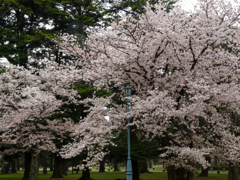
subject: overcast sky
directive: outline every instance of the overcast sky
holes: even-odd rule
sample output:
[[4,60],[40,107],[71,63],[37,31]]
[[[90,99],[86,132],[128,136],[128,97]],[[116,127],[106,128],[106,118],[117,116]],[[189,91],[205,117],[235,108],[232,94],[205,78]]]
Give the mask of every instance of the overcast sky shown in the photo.
[[[197,1],[198,0],[179,0],[183,2],[179,3],[181,4],[183,9],[189,11],[189,10],[193,10],[194,9],[194,5],[196,5]],[[227,0],[225,1],[229,1],[233,3],[234,5],[234,0]],[[240,3],[240,0],[239,1],[238,3]]]
[[194,6],[197,2],[197,0],[181,0],[183,1],[179,4],[181,4],[183,9],[188,11],[189,10],[193,10]]

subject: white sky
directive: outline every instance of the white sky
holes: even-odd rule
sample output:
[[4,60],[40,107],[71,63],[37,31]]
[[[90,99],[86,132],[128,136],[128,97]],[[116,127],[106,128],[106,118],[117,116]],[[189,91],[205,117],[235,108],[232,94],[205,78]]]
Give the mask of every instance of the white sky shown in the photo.
[[[196,5],[197,1],[198,0],[180,0],[181,2],[180,3],[183,9],[187,11],[192,10],[194,9],[194,5]],[[234,4],[234,0],[225,0],[228,1]],[[237,3],[240,3],[240,0],[238,0],[239,2]]]
[[180,3],[183,9],[189,11],[189,10],[193,10],[194,9],[194,5],[197,3],[197,0],[182,0],[182,2]]

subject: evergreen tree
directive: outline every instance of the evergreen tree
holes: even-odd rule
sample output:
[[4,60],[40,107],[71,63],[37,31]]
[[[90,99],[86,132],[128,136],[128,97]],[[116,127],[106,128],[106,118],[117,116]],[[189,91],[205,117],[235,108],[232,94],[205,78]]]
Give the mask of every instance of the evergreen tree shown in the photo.
[[62,33],[79,34],[83,35],[85,26],[95,26],[100,21],[104,14],[100,12],[100,5],[91,0],[83,1],[76,1],[68,0],[70,1],[50,0],[47,1],[41,0],[36,1],[32,0],[19,0],[15,1],[11,0],[0,0],[0,57],[6,57],[10,63],[27,67],[27,64],[32,62],[32,58],[36,59],[45,57],[49,58],[54,57],[58,57],[58,47],[51,41],[55,34]]

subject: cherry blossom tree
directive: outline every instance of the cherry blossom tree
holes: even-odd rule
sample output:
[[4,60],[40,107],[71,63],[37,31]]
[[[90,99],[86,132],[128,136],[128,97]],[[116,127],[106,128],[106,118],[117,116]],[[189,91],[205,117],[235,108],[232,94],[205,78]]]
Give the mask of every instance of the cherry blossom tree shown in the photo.
[[184,179],[185,173],[179,175],[176,171],[187,172],[187,179],[193,179],[194,172],[198,163],[205,168],[210,165],[206,160],[206,156],[216,155],[224,159],[234,166],[239,162],[240,139],[233,134],[239,130],[231,121],[231,113],[239,114],[240,101],[239,68],[240,33],[239,24],[240,8],[239,4],[232,4],[223,0],[200,0],[199,5],[193,13],[186,12],[176,6],[168,15],[161,4],[154,6],[154,12],[148,4],[145,15],[140,15],[137,19],[125,17],[118,23],[114,23],[106,30],[90,31],[88,41],[86,42],[87,52],[71,44],[73,37],[67,36],[61,38],[65,41],[60,45],[65,51],[81,58],[85,57],[90,58],[86,67],[90,69],[84,75],[94,82],[94,86],[100,88],[104,87],[110,90],[113,86],[123,90],[128,82],[134,90],[134,95],[130,98],[131,104],[131,112],[121,111],[125,107],[117,107],[108,115],[112,121],[120,121],[124,118],[129,117],[133,119],[132,125],[136,125],[146,131],[149,136],[166,138],[169,143],[162,148],[164,152],[161,156],[165,160],[168,167],[168,178],[172,180],[179,179]]
[[105,117],[109,114],[109,108],[107,108],[112,101],[114,94],[106,98],[98,97],[84,99],[81,103],[84,103],[86,107],[90,108],[86,111],[89,114],[78,122],[80,123],[74,125],[74,131],[71,135],[73,139],[73,142],[66,145],[62,148],[60,153],[63,158],[69,158],[74,157],[78,155],[83,154],[83,164],[80,164],[79,167],[83,172],[82,176],[80,179],[84,180],[91,179],[90,177],[89,166],[94,165],[100,161],[102,161],[104,157],[107,153],[104,148],[105,146],[110,144],[115,145],[109,140],[112,135],[112,131],[119,128],[121,122],[116,123],[115,121],[109,120]]
[[[13,154],[17,152],[25,152],[31,155],[30,157],[31,165],[28,170],[25,170],[25,174],[23,179],[29,179],[33,180],[37,179],[38,167],[37,154],[44,150],[59,153],[65,158],[72,157],[79,154],[84,151],[88,152],[87,156],[85,160],[88,164],[84,163],[85,168],[93,163],[97,162],[103,158],[105,154],[102,150],[105,144],[109,143],[108,137],[110,136],[112,129],[116,129],[118,125],[112,121],[108,121],[105,117],[109,112],[109,108],[106,108],[109,104],[113,95],[106,98],[93,97],[92,99],[87,99],[80,101],[80,97],[77,91],[74,87],[74,84],[85,79],[83,75],[85,71],[83,67],[83,62],[79,61],[71,64],[64,63],[60,65],[56,63],[47,61],[43,61],[45,67],[41,69],[32,68],[28,70],[24,68],[11,65],[5,68],[5,72],[0,74],[0,81],[1,85],[0,92],[0,133],[1,131],[0,139],[2,144],[15,144],[14,148],[10,148],[4,151],[5,154]],[[87,117],[80,121],[79,117],[79,123],[74,125],[71,119],[61,118],[53,119],[52,115],[63,113],[60,110],[62,106],[70,104],[82,104],[89,108]],[[66,133],[72,136],[74,143],[64,146],[60,152],[55,142],[62,142]]]
[[[62,148],[60,153],[62,157],[67,158],[71,158],[85,152],[85,158],[82,165],[80,165],[80,169],[83,170],[83,176],[79,179],[90,179],[89,166],[93,165],[97,163],[103,159],[107,152],[103,152],[106,145],[110,144],[115,145],[111,142],[110,138],[112,135],[112,131],[119,128],[125,124],[124,119],[120,121],[115,121],[114,119],[108,120],[107,116],[111,113],[110,107],[114,106],[113,99],[114,93],[107,93],[106,97],[104,98],[98,95],[100,89],[96,89],[96,92],[92,94],[93,98],[87,98],[79,101],[78,103],[82,105],[89,110],[83,112],[89,114],[78,122],[80,123],[73,126],[74,132],[70,134],[72,135],[73,142],[66,145]],[[63,36],[59,45],[61,52],[70,56],[74,59],[75,67],[81,69],[82,76],[79,79],[81,82],[92,86],[92,84],[95,80],[99,78],[98,72],[94,72],[91,68],[92,66],[91,62],[93,58],[92,55],[94,54],[89,54],[89,48],[84,44],[78,44],[78,37],[71,35]],[[58,41],[55,42],[59,43]]]
[[37,69],[33,68],[29,70],[24,68],[11,65],[5,68],[5,72],[0,74],[0,110],[1,114],[0,119],[1,143],[8,144],[15,144],[14,148],[7,149],[2,153],[7,154],[12,154],[18,152],[27,152],[31,154],[31,167],[24,178],[37,179],[38,167],[37,154],[43,150],[54,152],[58,151],[54,142],[54,140],[62,140],[65,133],[71,133],[73,125],[69,119],[56,119],[52,120],[51,117],[54,113],[62,113],[58,111],[62,105],[70,103],[76,103],[75,98],[79,96],[76,91],[72,89],[72,84],[75,80],[74,75],[78,71],[71,68],[75,66],[63,66],[65,65],[58,66],[57,64],[50,62],[44,62],[47,66],[43,69]]

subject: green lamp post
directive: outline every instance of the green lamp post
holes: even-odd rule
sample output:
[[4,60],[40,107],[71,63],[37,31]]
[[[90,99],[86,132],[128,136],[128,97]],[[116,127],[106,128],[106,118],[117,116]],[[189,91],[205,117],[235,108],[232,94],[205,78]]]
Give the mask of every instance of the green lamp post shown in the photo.
[[[132,180],[132,164],[130,154],[130,126],[128,126],[128,152],[127,165],[126,176],[126,180]],[[131,96],[131,92],[132,90],[129,84],[125,87],[125,92],[127,97]],[[127,99],[127,110],[129,113],[129,99]],[[128,125],[129,123],[129,117],[128,119]]]

